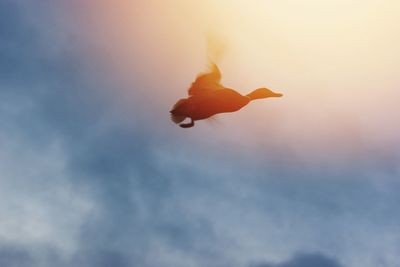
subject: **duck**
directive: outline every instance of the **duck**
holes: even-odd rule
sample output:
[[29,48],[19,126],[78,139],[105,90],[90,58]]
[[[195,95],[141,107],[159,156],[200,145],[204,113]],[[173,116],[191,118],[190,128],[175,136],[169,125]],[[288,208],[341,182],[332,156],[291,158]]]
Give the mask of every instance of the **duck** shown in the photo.
[[[199,75],[191,85],[187,92],[190,97],[179,99],[170,111],[171,119],[173,122],[183,128],[190,128],[195,125],[195,121],[207,119],[217,114],[235,112],[241,109],[254,100],[275,97],[282,97],[283,93],[276,93],[269,89],[264,87],[256,89],[246,95],[242,95],[233,89],[224,87],[221,83],[222,76],[218,67],[215,63],[211,63],[211,67],[209,72]],[[182,123],[189,117],[190,122],[186,123]]]

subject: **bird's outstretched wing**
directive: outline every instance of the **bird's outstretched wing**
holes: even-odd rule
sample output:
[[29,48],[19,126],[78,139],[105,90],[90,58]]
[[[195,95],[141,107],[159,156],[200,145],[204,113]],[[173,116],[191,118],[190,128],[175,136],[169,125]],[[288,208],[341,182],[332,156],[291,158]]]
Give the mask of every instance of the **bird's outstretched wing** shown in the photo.
[[219,71],[217,64],[211,63],[211,67],[210,72],[204,73],[205,74],[200,74],[192,84],[188,91],[189,96],[197,95],[198,94],[203,94],[212,91],[223,89],[223,87],[220,83],[221,77],[220,69]]

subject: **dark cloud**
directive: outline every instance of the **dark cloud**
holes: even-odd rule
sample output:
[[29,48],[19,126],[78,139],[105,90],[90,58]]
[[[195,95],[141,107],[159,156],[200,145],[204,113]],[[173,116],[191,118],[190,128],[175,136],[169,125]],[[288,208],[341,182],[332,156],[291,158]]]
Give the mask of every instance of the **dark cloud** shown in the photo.
[[79,251],[72,256],[67,258],[57,250],[38,244],[34,249],[41,251],[40,255],[32,253],[30,248],[25,249],[23,246],[0,246],[0,266],[9,267],[48,267],[52,266],[63,267],[89,267],[93,266],[100,267],[107,267],[111,266],[120,267],[135,267],[136,265],[132,263],[130,258],[116,251],[106,250],[93,250]]
[[0,266],[15,267],[32,267],[37,266],[35,261],[29,252],[23,249],[24,248],[14,247],[0,246]]
[[64,265],[66,267],[70,267],[74,266],[78,267],[93,266],[106,267],[110,266],[121,267],[132,267],[136,266],[132,264],[130,258],[116,251],[109,251],[106,250],[102,251],[94,251],[80,252],[75,255],[74,258]]
[[329,257],[319,253],[311,253],[313,254],[306,253],[301,254],[297,254],[291,259],[287,261],[279,263],[263,263],[252,265],[250,267],[344,267],[336,259]]

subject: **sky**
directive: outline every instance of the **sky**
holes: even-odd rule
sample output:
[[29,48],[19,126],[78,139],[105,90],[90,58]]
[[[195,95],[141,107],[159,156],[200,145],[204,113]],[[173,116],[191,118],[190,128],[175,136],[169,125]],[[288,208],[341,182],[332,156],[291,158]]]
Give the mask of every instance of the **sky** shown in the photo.
[[[400,214],[398,210],[400,181],[399,98],[400,34],[398,30],[400,2],[392,0],[303,0],[222,0],[218,1],[60,0],[54,1],[0,0],[0,266],[56,267],[204,267],[400,267]],[[186,96],[186,90],[198,73],[206,70],[210,55],[206,40],[211,34],[224,49],[218,59],[223,84],[245,94],[256,88],[265,86],[283,94],[283,98],[256,101],[237,113],[220,115],[216,121],[198,121],[193,129],[182,129],[169,120],[169,110],[176,100]]]

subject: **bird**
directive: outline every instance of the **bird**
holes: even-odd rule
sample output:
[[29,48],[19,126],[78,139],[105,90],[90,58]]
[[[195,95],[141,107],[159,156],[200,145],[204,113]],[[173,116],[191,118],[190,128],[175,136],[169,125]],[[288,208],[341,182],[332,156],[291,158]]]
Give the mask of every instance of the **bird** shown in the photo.
[[[282,97],[283,93],[276,93],[269,89],[264,87],[256,89],[247,95],[242,95],[233,89],[224,87],[221,83],[221,73],[218,67],[215,63],[211,63],[211,67],[209,72],[199,75],[191,85],[188,91],[189,98],[179,99],[170,111],[171,120],[183,128],[190,128],[195,125],[195,121],[207,119],[219,113],[225,113],[234,112],[239,110],[254,100],[275,97]],[[189,123],[183,123],[187,118],[191,119]]]

